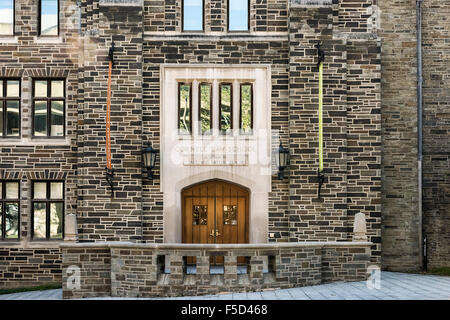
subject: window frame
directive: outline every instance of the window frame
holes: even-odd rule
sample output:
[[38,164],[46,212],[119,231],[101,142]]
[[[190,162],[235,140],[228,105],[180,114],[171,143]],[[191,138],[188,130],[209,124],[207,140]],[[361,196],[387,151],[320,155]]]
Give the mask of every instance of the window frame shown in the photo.
[[[66,78],[32,78],[32,105],[31,134],[32,139],[66,139]],[[35,106],[36,100],[41,101],[45,100],[47,103],[47,136],[35,136]],[[51,101],[60,101],[63,101],[63,136],[51,136]],[[63,81],[63,97],[51,97],[51,81]],[[36,81],[47,81],[47,97],[35,97],[35,85]]]
[[[0,220],[1,218],[1,232],[0,241],[19,241],[21,238],[21,234],[20,230],[21,224],[21,215],[20,204],[21,195],[20,180],[0,180],[0,184],[2,184],[2,192],[0,202],[2,210]],[[18,203],[18,238],[6,238],[6,224],[5,207],[5,203]],[[18,184],[18,199],[6,199],[6,183],[11,183],[9,182],[14,182]]]
[[[233,97],[233,83],[231,82],[221,82],[219,85],[219,103],[218,122],[218,132],[221,134],[226,135],[228,130],[233,131],[234,127],[233,108],[234,110]],[[225,85],[229,85],[230,87],[230,118],[231,120],[230,125],[231,123],[230,129],[224,130],[223,130],[221,125],[222,105],[222,86],[224,86]]]
[[[213,121],[214,117],[213,104],[213,84],[209,82],[199,82],[198,87],[198,112],[199,130],[199,134],[207,136],[212,135],[213,129]],[[201,108],[201,102],[202,104],[201,97],[201,87],[205,85],[208,85],[210,88],[210,127],[209,132],[203,132],[202,129]]]
[[39,37],[59,37],[60,35],[60,0],[56,0],[57,2],[57,35],[42,35],[41,32],[41,26],[42,14],[41,10],[42,6],[42,0],[38,0],[38,13],[37,11],[38,28],[37,32]]
[[[239,126],[240,134],[245,135],[251,135],[253,134],[254,126],[254,86],[252,82],[241,82],[239,86]],[[242,124],[242,86],[246,86],[244,85],[249,85],[251,88],[251,92],[250,111],[251,119],[250,128],[249,132],[247,132],[243,131]]]
[[[2,84],[3,95],[0,99],[3,103],[1,107],[3,111],[3,117],[0,121],[2,121],[3,125],[3,132],[1,132],[0,139],[20,139],[21,137],[22,129],[21,131],[22,122],[21,97],[22,82],[20,78],[0,78],[1,86]],[[15,136],[7,135],[7,113],[6,102],[9,101],[19,101],[19,134]],[[8,99],[7,92],[7,81],[19,81],[19,96],[15,97],[9,97]]]
[[202,30],[190,30],[184,29],[184,6],[185,0],[182,0],[181,3],[181,31],[184,32],[192,32],[201,33],[205,32],[205,0],[202,0]]
[[[178,87],[177,93],[178,107],[177,105],[178,110],[177,115],[177,124],[178,134],[181,135],[192,135],[192,131],[193,125],[192,126],[193,119],[193,115],[192,110],[193,112],[192,100],[193,82],[187,82],[179,81],[178,84],[177,89]],[[182,85],[189,85],[189,120],[190,118],[189,125],[189,132],[182,132],[180,129],[181,104],[181,100],[180,89]]]
[[13,31],[12,34],[0,34],[0,37],[14,37],[15,35],[15,21],[16,23],[15,15],[16,11],[15,0],[13,0],[13,29],[12,27]]
[[[65,234],[65,180],[32,180],[31,191],[31,228],[30,232],[32,241],[60,241],[64,240]],[[46,238],[34,238],[34,203],[46,203]],[[61,238],[50,238],[50,203],[62,203],[62,234]],[[56,182],[62,183],[63,192],[62,199],[50,199],[51,189],[51,184]],[[34,191],[36,182],[41,183],[46,182],[46,199],[35,199]]]
[[249,33],[250,31],[250,25],[251,1],[249,0],[248,1],[247,23],[247,29],[245,30],[230,30],[230,0],[227,0],[227,32],[232,33]]

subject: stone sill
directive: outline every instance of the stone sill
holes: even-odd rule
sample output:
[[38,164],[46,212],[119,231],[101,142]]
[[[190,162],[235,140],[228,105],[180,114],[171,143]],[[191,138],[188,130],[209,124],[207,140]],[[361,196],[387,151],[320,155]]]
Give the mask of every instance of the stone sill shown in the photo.
[[20,248],[25,249],[42,248],[47,249],[60,248],[61,245],[64,244],[64,241],[58,240],[50,240],[48,241],[28,241],[24,242],[16,241],[0,241],[0,248]]
[[321,248],[324,247],[346,247],[350,246],[361,247],[369,247],[374,243],[370,242],[307,242],[285,243],[261,243],[239,244],[198,244],[176,243],[152,244],[154,243],[144,244],[125,242],[80,243],[61,243],[60,248],[125,248],[148,249],[216,249],[220,250],[225,249],[267,249],[290,248],[313,247]]

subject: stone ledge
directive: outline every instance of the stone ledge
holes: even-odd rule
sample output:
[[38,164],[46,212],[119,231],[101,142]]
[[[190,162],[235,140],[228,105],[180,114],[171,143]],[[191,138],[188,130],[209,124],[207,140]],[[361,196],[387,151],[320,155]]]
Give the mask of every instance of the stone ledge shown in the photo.
[[127,242],[113,242],[91,243],[64,243],[60,244],[60,248],[128,248],[151,249],[267,249],[290,248],[315,247],[319,248],[326,247],[337,247],[360,246],[368,247],[372,245],[372,242],[352,242],[307,242],[285,243],[261,243],[239,244],[199,244],[177,243],[173,243],[155,244],[151,243],[147,244],[143,244]]

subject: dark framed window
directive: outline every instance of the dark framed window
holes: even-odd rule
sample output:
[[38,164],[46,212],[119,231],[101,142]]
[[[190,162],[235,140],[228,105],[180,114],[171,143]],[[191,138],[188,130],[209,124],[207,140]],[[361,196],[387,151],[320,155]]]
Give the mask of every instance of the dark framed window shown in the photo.
[[0,239],[2,240],[19,239],[20,213],[20,186],[19,181],[0,181]]
[[38,30],[40,36],[59,36],[59,0],[39,0],[38,17]]
[[249,27],[250,23],[249,22],[250,16],[249,12],[250,4],[250,0],[228,0],[227,11],[227,31],[249,31]]
[[212,126],[212,87],[211,83],[199,83],[199,112],[200,134],[211,134]]
[[240,128],[241,133],[248,134],[252,133],[253,127],[253,87],[252,83],[240,83],[240,114],[239,118]]
[[182,31],[204,31],[204,9],[205,5],[204,0],[182,0]]
[[0,3],[0,35],[3,36],[12,36],[14,35],[15,25],[15,0],[1,0]]
[[33,137],[39,137],[56,138],[65,136],[65,79],[33,79],[33,115],[32,119]]
[[184,134],[188,134],[192,132],[192,83],[185,83],[179,82],[178,85],[178,127],[179,133]]
[[20,102],[21,82],[20,79],[0,79],[0,137],[20,137],[20,121],[21,117]]
[[64,233],[64,181],[33,181],[32,184],[32,236],[33,240],[42,240],[63,239]]
[[219,124],[221,133],[225,133],[233,128],[233,91],[231,83],[221,83],[219,86],[219,95],[220,93],[219,102]]

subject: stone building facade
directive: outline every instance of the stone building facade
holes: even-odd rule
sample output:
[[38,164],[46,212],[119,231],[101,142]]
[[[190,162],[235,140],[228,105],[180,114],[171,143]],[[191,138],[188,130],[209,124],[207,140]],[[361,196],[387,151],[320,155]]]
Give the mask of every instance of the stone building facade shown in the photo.
[[[416,0],[380,0],[250,0],[248,32],[227,32],[228,0],[204,0],[204,32],[187,32],[182,29],[182,0],[143,0],[125,1],[103,0],[59,0],[59,37],[41,37],[38,31],[38,0],[15,0],[15,35],[0,38],[0,79],[20,79],[21,132],[18,137],[0,139],[0,180],[20,182],[20,214],[19,237],[0,241],[0,287],[26,286],[38,283],[60,282],[62,278],[60,243],[64,240],[33,240],[33,186],[36,181],[64,181],[64,215],[76,214],[78,242],[126,241],[140,243],[163,243],[180,242],[183,227],[181,195],[185,188],[206,181],[225,181],[247,188],[250,194],[248,242],[262,242],[352,241],[354,216],[361,211],[366,217],[371,263],[388,270],[413,271],[422,269],[422,236],[426,235],[428,267],[449,266],[450,256],[449,97],[448,14],[450,1],[423,0],[424,109],[423,220],[419,214],[417,155]],[[196,163],[194,153],[192,163],[171,164],[168,158],[177,153],[170,148],[170,109],[178,102],[169,100],[177,93],[167,89],[170,81],[189,81],[194,87],[206,79],[212,83],[248,81],[256,87],[254,108],[262,118],[254,118],[267,131],[252,137],[264,136],[262,145],[269,162],[255,164],[247,152],[243,164],[224,160],[208,165]],[[47,139],[33,136],[34,84],[35,79],[65,79],[65,133],[63,137]],[[317,42],[325,52],[324,73],[324,155],[325,179],[321,199],[317,198],[318,138],[318,71]],[[108,78],[108,53],[113,41],[115,46],[111,88],[111,143],[114,195],[105,177],[106,157],[105,139]],[[142,163],[142,149],[149,143],[159,151],[153,179],[149,179]],[[283,179],[279,179],[276,161],[279,142],[290,150],[290,163]]]

